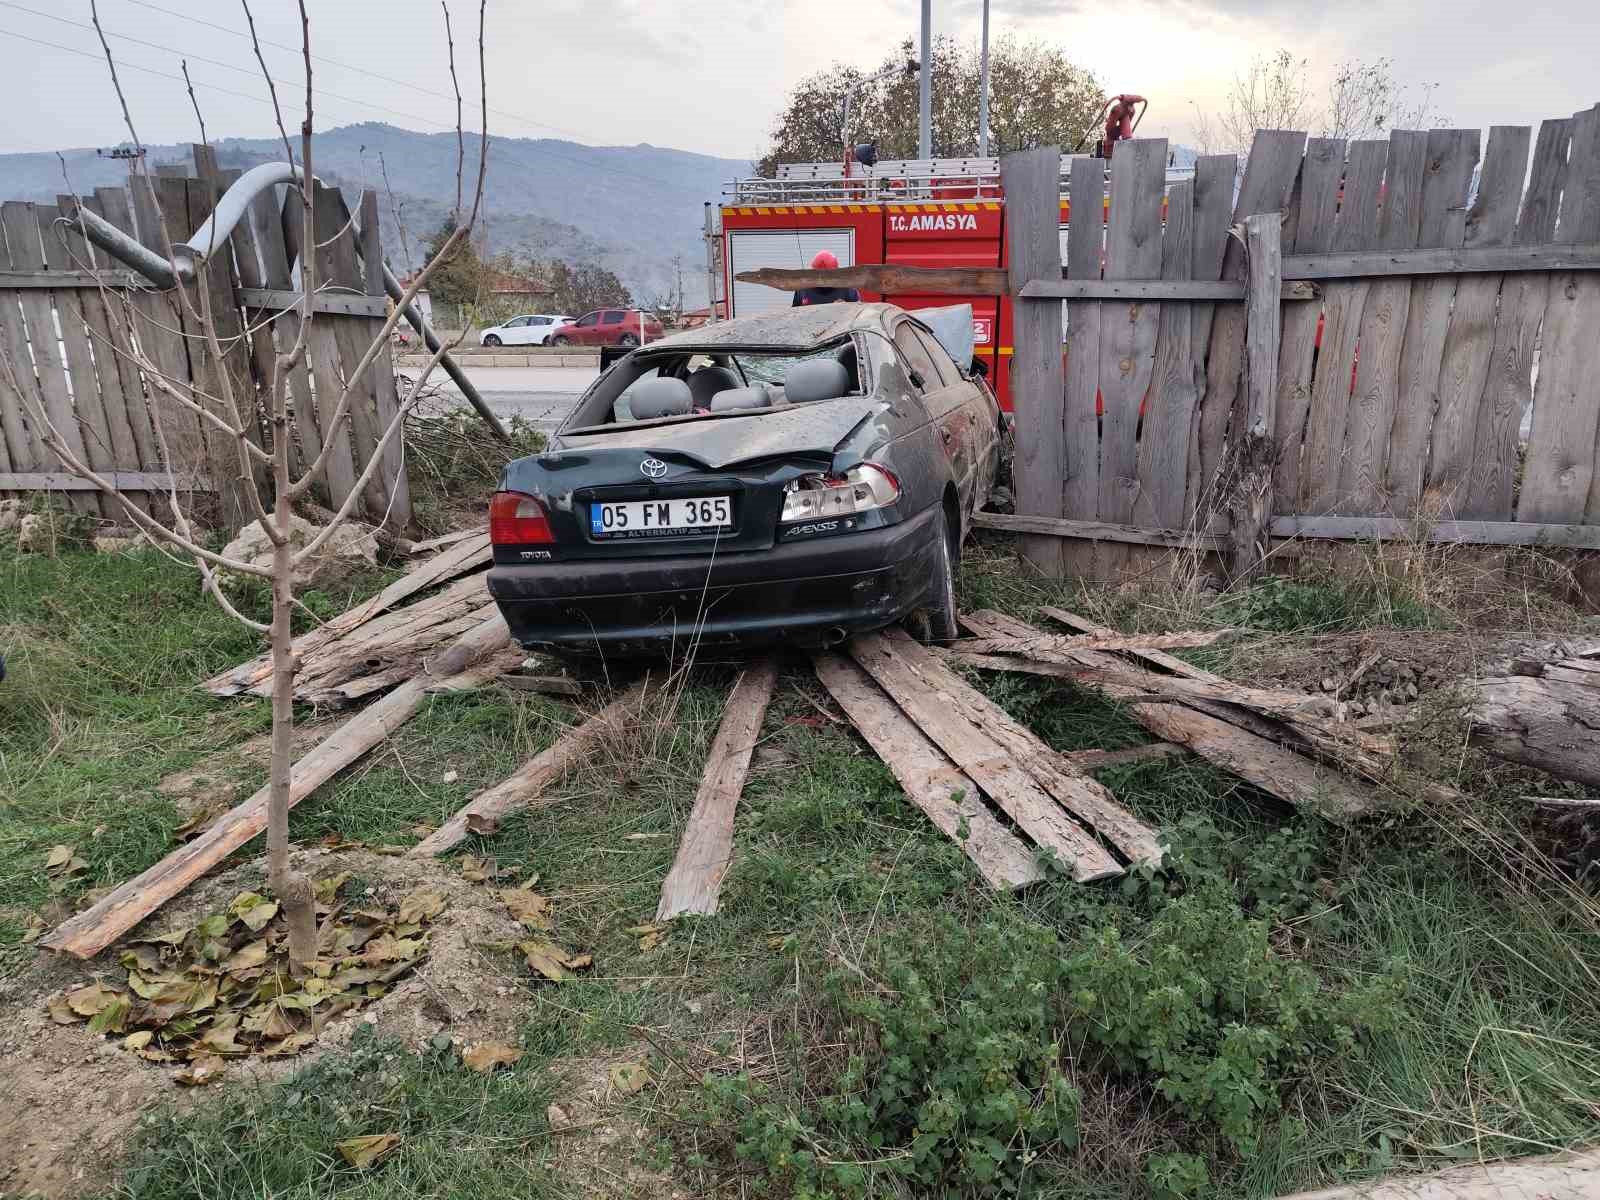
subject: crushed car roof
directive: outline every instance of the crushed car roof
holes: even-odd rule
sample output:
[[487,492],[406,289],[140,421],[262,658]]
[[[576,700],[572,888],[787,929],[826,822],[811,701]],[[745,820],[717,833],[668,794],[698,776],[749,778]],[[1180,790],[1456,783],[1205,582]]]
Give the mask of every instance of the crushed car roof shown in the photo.
[[859,329],[884,329],[887,315],[895,306],[878,303],[832,303],[779,310],[715,323],[649,343],[644,349],[651,352],[663,349],[688,350],[745,347],[774,347],[808,351]]

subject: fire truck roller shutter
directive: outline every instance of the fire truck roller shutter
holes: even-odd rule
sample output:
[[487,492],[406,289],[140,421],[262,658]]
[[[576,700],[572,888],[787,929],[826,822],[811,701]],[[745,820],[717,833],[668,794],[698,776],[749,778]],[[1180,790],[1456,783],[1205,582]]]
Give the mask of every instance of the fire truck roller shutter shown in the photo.
[[[727,241],[731,264],[731,275],[764,268],[807,269],[818,252],[833,252],[841,267],[855,265],[855,235],[852,229],[819,230],[801,229],[781,231],[734,230],[728,233]],[[732,317],[744,317],[789,307],[793,300],[793,293],[759,285],[735,281],[732,286]]]

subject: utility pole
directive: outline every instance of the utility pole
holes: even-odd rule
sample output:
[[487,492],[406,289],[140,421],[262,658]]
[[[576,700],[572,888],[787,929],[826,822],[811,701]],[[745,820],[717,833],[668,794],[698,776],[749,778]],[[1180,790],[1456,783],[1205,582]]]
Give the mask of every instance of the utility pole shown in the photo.
[[979,118],[979,142],[978,155],[982,158],[989,157],[990,138],[989,131],[989,0],[982,0]]
[[931,85],[932,67],[931,44],[931,0],[921,0],[921,61],[922,67],[919,92],[919,158],[925,160],[932,158],[931,126]]
[[713,323],[718,320],[717,303],[718,279],[719,273],[717,266],[717,239],[714,210],[711,202],[705,202],[704,213],[706,256],[708,311],[708,323]]

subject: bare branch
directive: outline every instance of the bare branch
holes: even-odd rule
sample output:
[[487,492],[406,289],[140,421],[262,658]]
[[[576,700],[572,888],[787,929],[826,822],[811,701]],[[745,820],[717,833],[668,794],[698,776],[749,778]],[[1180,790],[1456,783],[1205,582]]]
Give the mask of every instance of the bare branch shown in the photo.
[[209,144],[204,120],[187,67],[187,59],[180,60],[181,70],[190,100],[196,116],[202,144]]
[[464,162],[464,135],[462,113],[462,98],[455,65],[453,38],[449,8],[446,0],[441,0],[445,28],[449,70],[455,97],[457,113],[456,129],[458,141],[458,156],[456,176],[456,197],[453,212],[459,220],[462,199],[462,177]]
[[273,78],[264,59],[248,0],[240,0],[247,20],[252,46],[267,86],[274,111],[275,121],[285,148],[286,160],[292,164],[294,160],[293,147],[286,130]]
[[120,81],[114,58],[105,35],[99,21],[97,0],[91,0],[91,19],[107,60],[112,82],[121,106],[124,122],[129,132],[131,142],[136,148],[142,145],[136,131]]

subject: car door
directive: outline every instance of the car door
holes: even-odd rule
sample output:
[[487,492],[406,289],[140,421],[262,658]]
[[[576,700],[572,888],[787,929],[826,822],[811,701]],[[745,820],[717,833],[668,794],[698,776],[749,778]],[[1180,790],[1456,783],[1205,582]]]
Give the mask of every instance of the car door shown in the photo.
[[963,375],[938,338],[923,326],[916,326],[916,334],[946,381],[957,380],[946,389],[958,398],[959,411],[953,413],[949,423],[953,433],[965,440],[964,451],[972,464],[973,479],[968,512],[975,512],[985,504],[994,483],[995,471],[998,465],[1001,428],[999,408],[986,384],[971,376]]
[[895,327],[893,339],[896,350],[914,387],[919,391],[931,422],[937,430],[940,445],[957,488],[964,522],[971,511],[978,484],[975,440],[971,429],[972,407],[968,402],[970,385],[962,378],[946,354],[942,364],[935,358],[936,342],[908,318],[903,318]]
[[583,315],[576,323],[572,336],[574,341],[580,344],[597,344],[599,340],[599,332],[597,325],[600,314],[598,310]]
[[550,316],[536,315],[529,318],[529,333],[528,340],[529,344],[540,345],[546,344],[553,328],[553,320]]
[[523,314],[504,323],[501,334],[502,340],[505,344],[512,345],[526,344],[529,339],[528,325],[530,318]]
[[606,310],[601,314],[600,327],[600,333],[597,339],[601,344],[616,345],[627,330],[624,324],[624,312],[620,310]]

